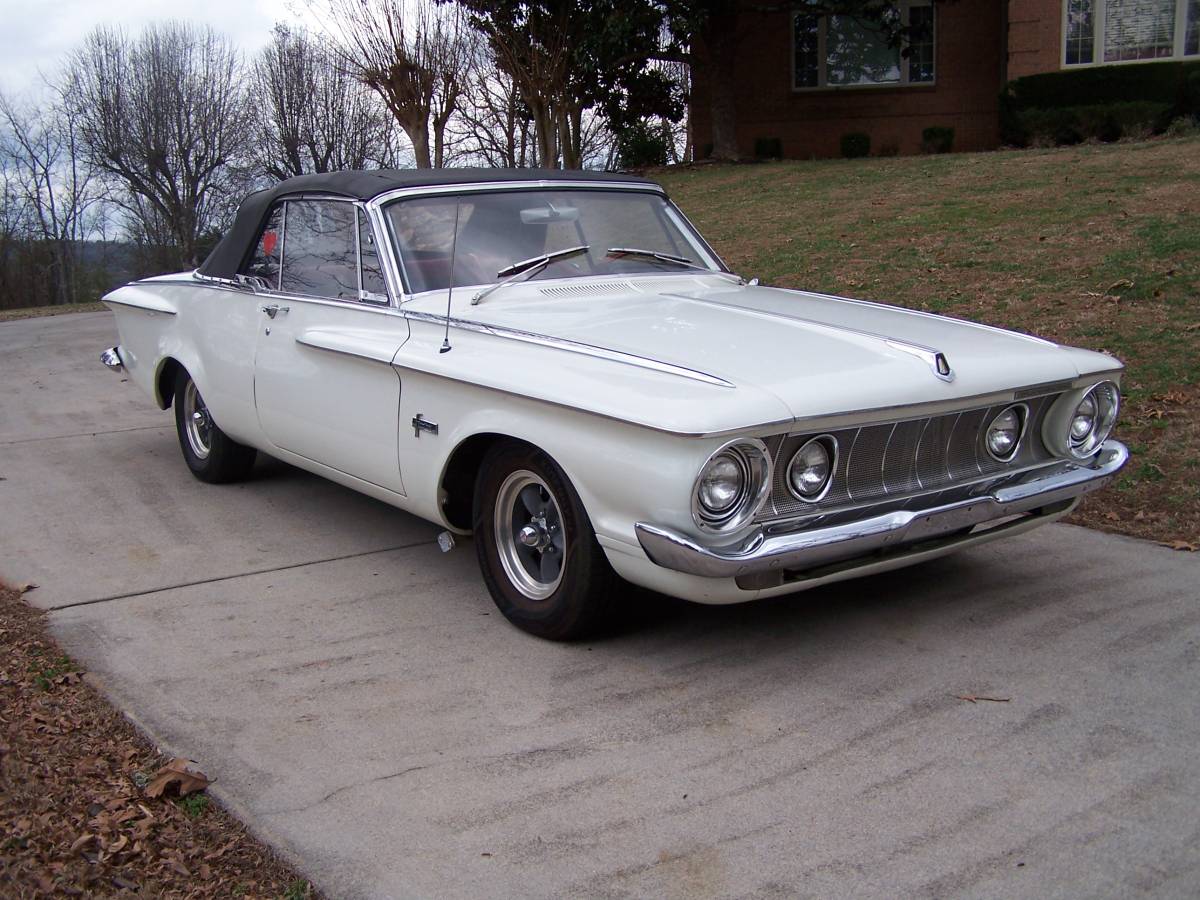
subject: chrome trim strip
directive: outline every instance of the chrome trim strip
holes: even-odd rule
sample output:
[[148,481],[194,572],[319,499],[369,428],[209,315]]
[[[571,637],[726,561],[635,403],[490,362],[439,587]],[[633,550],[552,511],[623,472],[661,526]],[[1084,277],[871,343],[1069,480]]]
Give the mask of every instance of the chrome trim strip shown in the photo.
[[896,305],[817,292],[785,288],[775,288],[780,290],[844,302],[857,304],[929,318],[951,321],[976,328],[1019,338],[1046,346],[1057,348],[1063,345],[1035,336],[969,320]]
[[666,297],[739,311],[764,318],[796,322],[823,330],[850,334],[879,341],[894,349],[912,355],[926,363],[937,378],[947,382],[954,382],[955,375],[944,353],[934,348],[874,332],[797,316],[685,294],[663,293]]
[[108,298],[102,298],[102,302],[112,305],[117,305],[152,313],[156,313],[173,316],[177,314],[175,310],[157,307],[144,304],[139,304],[121,300],[116,300]]
[[405,314],[408,318],[440,325],[449,323],[449,327],[475,332],[565,351],[637,367],[725,388],[736,389],[736,385],[722,378],[696,370],[632,354],[561,338],[468,320],[428,313],[410,311]]
[[386,359],[352,351],[347,349],[330,347],[301,337],[296,337],[295,342],[308,348],[376,363],[391,367],[391,358]]
[[1021,481],[995,489],[987,495],[924,510],[891,512],[851,523],[768,537],[760,528],[734,546],[706,547],[684,534],[639,521],[634,527],[639,541],[651,561],[666,568],[704,577],[725,578],[772,571],[802,570],[858,557],[883,549],[930,539],[990,521],[1068,501],[1109,484],[1129,459],[1127,447],[1116,441],[1108,441],[1094,460],[1087,464],[1064,461],[1052,471],[1042,471]]

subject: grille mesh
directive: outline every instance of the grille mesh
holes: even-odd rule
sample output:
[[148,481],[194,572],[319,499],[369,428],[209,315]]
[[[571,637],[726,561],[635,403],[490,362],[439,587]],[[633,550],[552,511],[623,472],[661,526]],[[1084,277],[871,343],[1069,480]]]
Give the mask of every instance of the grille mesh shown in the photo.
[[[971,484],[1052,459],[1041,440],[1041,425],[1049,408],[1058,395],[1054,394],[1024,400],[1030,412],[1017,457],[1007,463],[994,460],[983,447],[983,433],[988,423],[1006,407],[1007,403],[928,418],[845,429],[789,435],[771,447],[776,450],[774,480],[770,499],[759,518],[763,520],[828,513],[863,504],[885,504],[898,507],[908,506],[910,498],[950,490],[967,494]],[[819,503],[805,503],[794,498],[786,486],[787,463],[803,443],[820,433],[832,434],[838,442],[839,453],[831,487]]]

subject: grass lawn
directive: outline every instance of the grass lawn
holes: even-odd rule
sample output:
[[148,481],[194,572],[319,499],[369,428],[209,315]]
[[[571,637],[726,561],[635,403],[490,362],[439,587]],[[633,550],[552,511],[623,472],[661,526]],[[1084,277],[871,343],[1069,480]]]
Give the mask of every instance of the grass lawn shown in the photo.
[[28,318],[50,316],[72,313],[105,311],[107,307],[98,302],[69,304],[11,309],[0,309],[0,322]]
[[697,167],[659,172],[660,180],[733,269],[769,284],[874,299],[1033,333],[1060,342],[1108,352],[1126,362],[1125,405],[1117,433],[1135,455],[1115,487],[1089,498],[1074,518],[1078,523],[1167,542],[1200,544],[1200,140],[1191,138],[1064,149],[900,158]]

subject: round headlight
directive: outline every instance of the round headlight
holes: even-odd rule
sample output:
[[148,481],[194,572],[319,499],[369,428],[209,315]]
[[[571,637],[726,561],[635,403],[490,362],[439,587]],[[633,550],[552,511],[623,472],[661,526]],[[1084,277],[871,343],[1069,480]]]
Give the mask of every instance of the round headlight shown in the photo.
[[1084,395],[1075,409],[1069,425],[1068,448],[1073,455],[1080,458],[1091,456],[1109,436],[1117,418],[1120,402],[1119,390],[1113,382],[1103,382],[1094,386]]
[[1023,431],[1026,412],[1022,405],[1015,405],[1007,408],[995,417],[989,425],[985,435],[986,449],[991,456],[1001,462],[1008,462],[1015,456],[1019,446]]
[[760,440],[746,438],[735,440],[719,448],[707,459],[697,476],[693,491],[692,504],[693,518],[700,527],[709,531],[731,531],[743,525],[756,514],[770,490],[772,465],[766,446]]
[[744,492],[746,483],[746,473],[739,458],[730,452],[723,452],[709,461],[701,475],[698,491],[698,499],[704,510],[716,514],[725,513],[736,504]]
[[793,455],[787,469],[787,482],[789,489],[796,498],[808,502],[815,502],[825,495],[830,485],[835,465],[837,448],[836,440],[831,435],[823,435],[806,441]]

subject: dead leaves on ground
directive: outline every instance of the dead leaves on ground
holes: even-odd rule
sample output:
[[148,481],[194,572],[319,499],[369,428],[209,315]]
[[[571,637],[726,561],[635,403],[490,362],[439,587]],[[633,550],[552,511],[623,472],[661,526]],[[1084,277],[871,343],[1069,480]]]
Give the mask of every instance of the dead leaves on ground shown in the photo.
[[233,818],[214,804],[191,804],[209,780],[181,757],[162,759],[128,722],[92,690],[44,631],[44,615],[21,600],[15,590],[0,588],[0,896],[124,896],[126,891],[149,897],[281,897],[299,880]]
[[182,797],[191,793],[204,790],[210,782],[204,774],[189,768],[195,762],[178,756],[161,767],[151,778],[143,791],[148,798],[159,798],[173,786],[178,796]]
[[1161,545],[1177,551],[1192,552],[1200,551],[1200,543],[1196,542],[1181,540],[1173,540],[1171,541],[1159,542]]

